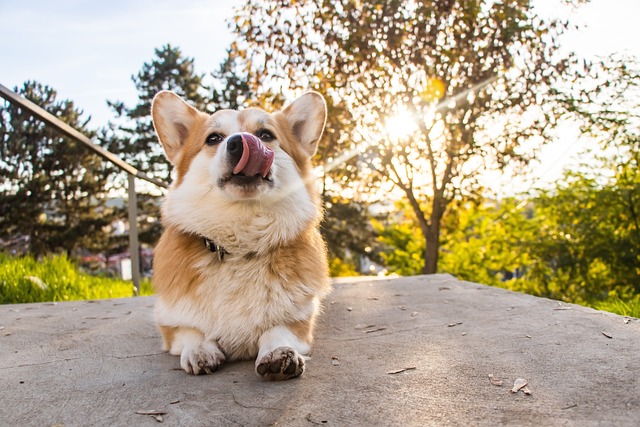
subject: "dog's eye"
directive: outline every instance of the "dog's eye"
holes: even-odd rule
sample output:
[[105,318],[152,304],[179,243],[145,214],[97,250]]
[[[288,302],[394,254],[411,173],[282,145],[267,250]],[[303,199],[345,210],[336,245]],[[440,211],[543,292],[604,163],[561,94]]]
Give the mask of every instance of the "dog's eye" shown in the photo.
[[224,138],[222,134],[216,133],[211,133],[206,139],[205,143],[210,146],[213,146],[218,144],[222,142]]
[[264,142],[270,142],[276,139],[274,135],[271,131],[264,129],[257,132],[256,135],[259,138]]

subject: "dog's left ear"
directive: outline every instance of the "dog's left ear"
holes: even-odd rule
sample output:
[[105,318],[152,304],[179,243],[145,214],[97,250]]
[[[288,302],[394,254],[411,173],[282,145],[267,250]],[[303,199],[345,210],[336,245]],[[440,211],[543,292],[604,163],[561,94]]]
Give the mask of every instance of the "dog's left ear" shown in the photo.
[[294,135],[306,154],[311,157],[315,154],[318,143],[322,135],[324,129],[327,113],[326,104],[322,96],[316,92],[308,92],[298,98],[283,110],[283,113],[291,125]]
[[169,91],[161,91],[154,97],[151,108],[154,127],[165,150],[167,157],[172,164],[176,164],[179,155],[191,128],[198,118],[199,112],[174,93]]

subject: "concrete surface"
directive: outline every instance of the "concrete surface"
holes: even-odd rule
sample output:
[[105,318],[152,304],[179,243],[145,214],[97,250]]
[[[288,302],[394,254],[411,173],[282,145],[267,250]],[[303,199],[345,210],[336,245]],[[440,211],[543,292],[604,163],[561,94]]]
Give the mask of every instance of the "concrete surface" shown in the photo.
[[[162,411],[162,425],[189,426],[281,425],[288,426],[397,426],[422,425],[640,426],[640,321],[462,281],[443,275],[380,280],[361,279],[336,284],[318,329],[315,349],[303,377],[283,383],[262,382],[253,372],[253,361],[229,364],[211,376],[189,376],[179,369],[179,359],[160,351],[160,339],[152,320],[153,297],[101,301],[0,306],[0,426],[156,426],[160,421],[137,411]],[[531,395],[509,393],[517,378],[527,379]],[[490,384],[489,375],[504,382],[502,386]]]

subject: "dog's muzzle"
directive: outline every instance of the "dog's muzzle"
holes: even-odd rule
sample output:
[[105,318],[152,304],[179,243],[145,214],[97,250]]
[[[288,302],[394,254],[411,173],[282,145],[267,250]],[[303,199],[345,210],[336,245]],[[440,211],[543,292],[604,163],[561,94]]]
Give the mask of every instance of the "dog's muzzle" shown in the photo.
[[233,175],[243,175],[247,177],[261,176],[263,178],[267,177],[274,159],[274,152],[270,148],[263,144],[261,140],[255,136],[249,133],[242,132],[234,134],[228,138],[226,147],[228,160],[232,168]]

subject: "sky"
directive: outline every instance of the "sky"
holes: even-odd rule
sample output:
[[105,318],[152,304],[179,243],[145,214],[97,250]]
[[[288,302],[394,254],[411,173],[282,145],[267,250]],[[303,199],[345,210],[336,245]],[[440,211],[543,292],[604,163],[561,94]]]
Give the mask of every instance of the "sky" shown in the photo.
[[72,0],[0,0],[0,84],[12,89],[28,80],[34,80],[52,87],[58,92],[58,99],[70,99],[91,118],[90,126],[101,127],[113,116],[105,100],[120,100],[131,106],[136,105],[137,93],[130,76],[139,73],[144,63],[154,59],[154,50],[168,44],[179,47],[185,56],[194,58],[197,73],[208,73],[216,70],[233,38],[225,21],[232,13],[233,1],[207,0],[116,0],[106,1]]
[[[140,71],[144,63],[153,59],[155,49],[167,44],[179,47],[185,56],[194,58],[196,71],[201,74],[208,74],[217,68],[233,38],[226,21],[233,14],[233,5],[240,1],[222,0],[114,0],[110,1],[70,0],[0,0],[0,84],[12,89],[28,80],[34,80],[52,87],[58,92],[58,99],[70,99],[91,118],[89,127],[103,127],[113,116],[105,101],[123,101],[130,106],[136,105],[137,93],[130,77]],[[571,21],[583,27],[565,36],[561,41],[563,47],[586,57],[605,56],[615,52],[625,52],[640,57],[640,27],[637,20],[640,15],[640,0],[594,0],[574,12],[559,6],[561,0],[534,0],[534,5],[542,16],[571,13]],[[563,168],[575,161],[583,143],[576,140],[577,133],[572,129],[564,129],[556,142],[543,149],[534,175],[539,183],[556,180]],[[521,185],[512,180],[505,182],[507,186]]]

